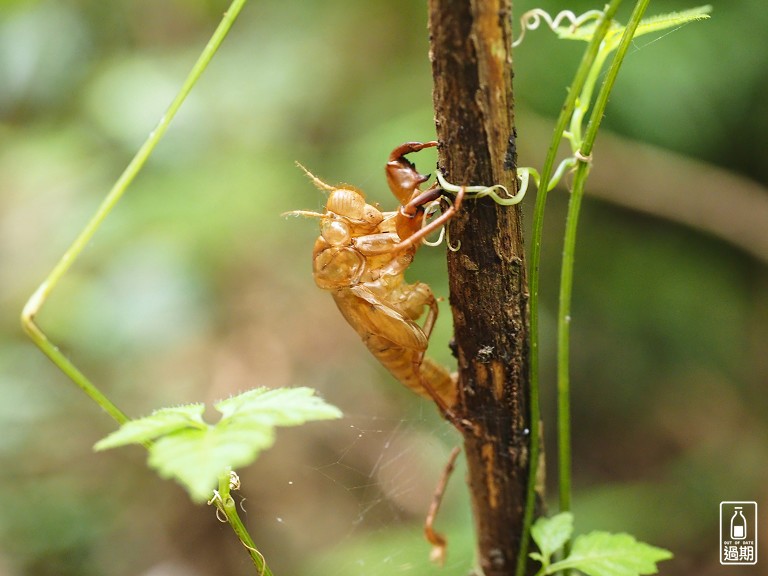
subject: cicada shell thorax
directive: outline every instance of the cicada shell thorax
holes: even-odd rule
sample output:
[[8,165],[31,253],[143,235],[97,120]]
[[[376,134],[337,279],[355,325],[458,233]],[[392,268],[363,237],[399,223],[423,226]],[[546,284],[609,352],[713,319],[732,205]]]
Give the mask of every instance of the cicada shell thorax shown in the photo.
[[316,283],[321,289],[332,290],[354,286],[359,283],[366,268],[365,258],[357,251],[348,247],[335,247],[323,242],[323,238],[319,238],[317,243],[323,243],[324,247],[318,252],[313,260],[313,272]]

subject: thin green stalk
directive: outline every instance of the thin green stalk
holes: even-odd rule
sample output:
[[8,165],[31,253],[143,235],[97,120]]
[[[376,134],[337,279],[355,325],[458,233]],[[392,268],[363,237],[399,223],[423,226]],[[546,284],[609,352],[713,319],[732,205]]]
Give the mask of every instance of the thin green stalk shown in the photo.
[[516,569],[516,576],[523,576],[526,570],[530,537],[530,529],[533,521],[537,490],[537,483],[541,441],[540,420],[539,375],[540,371],[539,354],[539,278],[545,205],[550,181],[555,168],[555,163],[559,146],[573,113],[578,95],[581,91],[591,70],[602,41],[618,8],[621,0],[611,0],[596,28],[595,33],[580,63],[555,128],[542,171],[534,210],[530,275],[530,396],[530,415],[531,427],[529,469],[523,529]]
[[570,352],[569,326],[571,319],[571,301],[575,243],[578,219],[583,193],[583,184],[589,169],[588,162],[579,162],[576,170],[567,213],[560,286],[558,321],[557,393],[558,403],[558,466],[559,508],[560,512],[571,511],[572,493],[570,402],[569,362]]
[[[86,247],[107,216],[111,212],[142,168],[166,132],[172,120],[219,48],[247,0],[233,0],[230,6],[188,75],[180,90],[154,129],[115,183],[92,217],[46,278],[28,300],[21,313],[21,323],[24,330],[43,353],[112,418],[121,426],[130,419],[82,373],[60,350],[35,323],[35,318],[54,289]],[[224,490],[225,496],[221,509],[235,533],[248,550],[261,576],[273,576],[239,517],[235,503],[229,494],[229,476],[227,476]]]
[[596,136],[606,108],[609,97],[614,85],[624,58],[632,42],[637,29],[650,0],[638,0],[628,23],[624,31],[613,60],[606,74],[605,79],[596,99],[594,109],[589,122],[581,149],[584,156],[590,156]]
[[[585,184],[590,168],[589,156],[612,89],[622,62],[649,0],[638,0],[615,55],[597,97],[584,138],[577,155],[578,165],[576,169],[567,215],[562,262],[558,319],[558,385],[559,475],[560,511],[568,511],[571,507],[571,466],[570,385],[569,374],[570,330],[574,259],[578,220]],[[606,47],[606,53],[610,51],[611,47]]]
[[574,153],[579,149],[583,140],[582,131],[585,116],[590,106],[594,89],[597,83],[597,80],[607,57],[611,53],[606,48],[605,42],[601,42],[599,49],[587,78],[577,100],[577,104],[571,119],[569,138]]
[[231,495],[230,491],[231,474],[228,472],[220,477],[219,482],[218,498],[216,504],[218,509],[225,515],[228,522],[248,552],[254,564],[258,571],[259,576],[274,576],[268,566],[264,557],[257,549],[250,535],[239,517],[237,510],[237,505]]
[[95,402],[115,420],[120,424],[127,422],[129,418],[113,403],[53,344],[35,322],[35,318],[51,293],[88,244],[109,213],[110,213],[141,169],[165,133],[171,121],[218,49],[238,15],[246,0],[234,0],[186,79],[181,89],[155,128],[113,186],[95,213],[56,265],[30,298],[24,307],[21,316],[22,327],[39,349]]

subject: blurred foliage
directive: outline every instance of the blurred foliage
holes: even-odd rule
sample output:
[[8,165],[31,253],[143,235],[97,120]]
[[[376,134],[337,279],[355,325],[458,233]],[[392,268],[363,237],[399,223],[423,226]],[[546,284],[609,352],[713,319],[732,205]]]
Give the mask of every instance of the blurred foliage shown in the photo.
[[[277,575],[425,573],[429,548],[418,534],[434,486],[456,435],[420,400],[398,386],[374,361],[310,277],[310,255],[317,223],[279,217],[286,209],[319,209],[324,200],[293,164],[297,159],[328,182],[353,182],[386,208],[392,205],[382,174],[387,153],[400,142],[433,138],[425,6],[413,1],[265,0],[250,3],[148,166],[41,314],[40,324],[129,415],[141,416],[162,405],[214,401],[255,386],[312,386],[345,411],[346,420],[286,431],[253,468],[242,471],[248,525]],[[113,426],[28,343],[17,327],[21,306],[74,237],[159,117],[227,6],[222,0],[17,0],[0,2],[0,395],[0,575],[252,574],[246,555],[209,509],[192,506],[178,487],[153,477],[140,450],[94,455],[89,448]],[[718,574],[716,518],[719,500],[766,500],[768,279],[764,265],[712,236],[587,198],[578,249],[573,329],[577,533],[595,528],[623,531],[676,552],[666,574]],[[605,121],[606,129],[705,160],[768,185],[765,53],[768,16],[763,0],[715,3],[713,19],[657,38],[639,39],[625,63]],[[526,165],[526,139],[535,117],[556,115],[582,47],[538,30],[514,54],[520,160]],[[554,354],[551,344],[565,193],[552,195],[543,276],[546,436],[552,438]],[[464,574],[471,563],[471,522],[459,472],[439,521],[451,541],[445,574]],[[442,250],[421,250],[411,274],[447,297]],[[433,355],[450,364],[450,321],[446,304],[433,340]],[[652,13],[688,8],[691,3],[658,0]],[[434,152],[413,156],[424,172],[434,167]],[[581,0],[568,3],[576,12],[600,6]],[[564,4],[551,0],[535,5],[560,10]],[[520,1],[514,7],[518,14],[535,4]]]

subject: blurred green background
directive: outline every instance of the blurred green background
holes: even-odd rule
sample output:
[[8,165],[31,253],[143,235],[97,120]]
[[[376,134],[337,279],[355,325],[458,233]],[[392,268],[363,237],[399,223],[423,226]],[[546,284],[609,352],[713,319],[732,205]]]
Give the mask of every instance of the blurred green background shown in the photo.
[[[345,411],[345,420],[280,431],[277,445],[241,474],[247,525],[277,575],[466,574],[472,563],[471,521],[460,469],[449,489],[440,525],[450,539],[446,569],[430,568],[420,526],[445,459],[458,438],[430,407],[394,382],[373,360],[311,277],[310,258],[317,222],[280,217],[288,209],[320,209],[324,199],[293,164],[298,160],[328,182],[353,182],[388,209],[392,204],[383,179],[383,164],[394,145],[434,138],[425,4],[410,0],[342,1],[262,0],[250,3],[152,159],[40,315],[40,324],[122,409],[134,417],[166,405],[219,399],[254,386],[312,386]],[[768,507],[768,355],[768,217],[768,111],[768,11],[763,0],[714,3],[713,20],[635,41],[609,106],[580,230],[572,327],[576,530],[624,530],[675,553],[664,574],[728,574],[718,563],[718,507],[720,500],[755,500]],[[245,553],[210,508],[193,506],[179,487],[152,474],[139,448],[94,454],[90,447],[115,426],[21,335],[17,318],[24,302],[66,249],[165,109],[227,6],[222,0],[1,1],[0,15],[0,575],[185,575],[254,574]],[[540,166],[552,124],[583,47],[538,30],[514,53],[520,164]],[[553,330],[566,191],[550,194],[543,267],[545,423],[550,481],[555,475]],[[447,297],[443,249],[423,248],[410,274]],[[449,365],[450,323],[446,303],[430,351]],[[693,3],[652,1],[652,14],[690,7]],[[433,150],[412,157],[424,172],[433,170]],[[537,6],[560,9],[561,2],[516,2],[516,13]],[[570,1],[575,11],[601,7],[598,2]]]

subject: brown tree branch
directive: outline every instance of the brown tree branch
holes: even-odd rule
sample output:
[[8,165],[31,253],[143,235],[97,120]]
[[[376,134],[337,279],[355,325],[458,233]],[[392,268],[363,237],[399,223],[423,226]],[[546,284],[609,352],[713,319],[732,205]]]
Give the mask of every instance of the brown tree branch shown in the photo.
[[[489,200],[468,201],[450,224],[451,244],[461,244],[458,252],[449,252],[448,269],[459,373],[459,412],[476,426],[463,434],[478,543],[479,564],[485,576],[509,576],[514,574],[520,545],[528,466],[529,417],[528,404],[528,343],[527,286],[520,207],[502,207]],[[436,127],[439,141],[439,163],[449,181],[463,185],[504,184],[513,194],[516,189],[515,165],[516,160],[511,57],[511,0],[429,0],[429,23]]]

